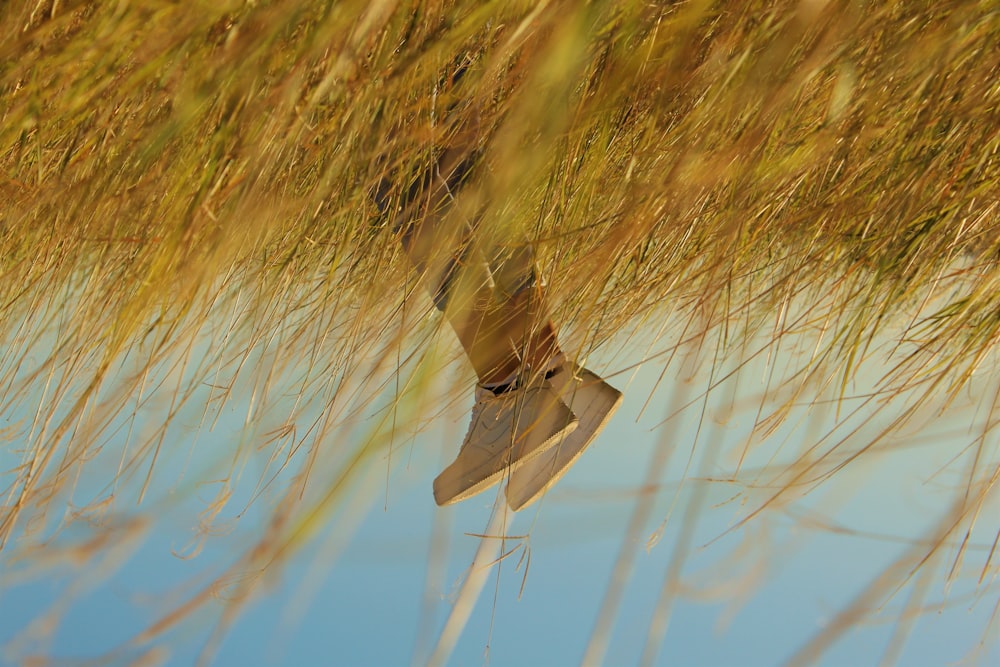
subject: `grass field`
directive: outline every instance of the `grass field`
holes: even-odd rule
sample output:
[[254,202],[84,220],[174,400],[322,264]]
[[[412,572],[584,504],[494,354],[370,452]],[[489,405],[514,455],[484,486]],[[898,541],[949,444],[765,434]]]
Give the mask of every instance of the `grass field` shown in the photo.
[[[698,396],[733,393],[743,364],[770,359],[763,387],[740,398],[755,444],[780,429],[797,407],[851,400],[861,372],[876,376],[862,415],[894,414],[886,427],[849,452],[819,434],[802,438],[792,459],[770,467],[779,487],[745,511],[748,524],[818,480],[830,479],[931,415],[944,415],[974,392],[974,416],[949,465],[961,472],[944,519],[915,549],[917,564],[945,559],[941,577],[973,576],[997,610],[998,480],[996,345],[1000,330],[1000,8],[990,1],[798,2],[410,2],[10,0],[0,6],[0,438],[12,464],[0,471],[0,554],[14,562],[27,558],[86,571],[167,500],[149,491],[178,472],[159,463],[179,430],[220,444],[199,530],[210,545],[214,519],[246,502],[266,517],[232,572],[278,568],[349,506],[355,476],[470,392],[472,378],[370,196],[383,175],[403,178],[428,166],[449,138],[448,112],[479,109],[489,208],[482,224],[502,243],[527,236],[536,247],[564,345],[575,356],[604,355],[608,371],[623,379],[635,359],[663,370],[662,385],[669,385],[684,357],[710,373]],[[849,629],[857,611],[849,609],[799,658],[808,662]],[[865,605],[914,582],[914,573],[897,569]],[[254,588],[250,578],[221,613],[224,632]],[[211,584],[176,610],[179,617],[212,602]],[[142,637],[150,645],[172,624],[169,618]],[[238,409],[240,428],[215,429]],[[89,525],[86,541],[73,538],[75,525]],[[656,392],[625,399],[656,402]],[[974,534],[986,550],[967,550]],[[739,482],[740,457],[729,472]]]

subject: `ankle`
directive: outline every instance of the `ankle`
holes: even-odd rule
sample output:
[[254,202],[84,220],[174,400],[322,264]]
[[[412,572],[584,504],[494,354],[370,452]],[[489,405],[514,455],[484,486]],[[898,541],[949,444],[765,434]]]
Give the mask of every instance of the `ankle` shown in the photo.
[[550,377],[560,371],[565,365],[567,360],[565,356],[561,351],[557,349],[552,357],[550,357],[544,368],[545,369],[546,377]]
[[487,382],[482,382],[480,386],[496,395],[500,395],[516,388],[518,383],[518,373],[514,372],[507,376],[500,379]]

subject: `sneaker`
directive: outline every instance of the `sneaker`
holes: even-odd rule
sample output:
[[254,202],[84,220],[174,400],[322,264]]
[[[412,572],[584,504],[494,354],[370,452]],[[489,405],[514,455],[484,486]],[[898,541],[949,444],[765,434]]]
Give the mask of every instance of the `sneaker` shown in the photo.
[[497,483],[508,470],[512,471],[556,445],[577,427],[577,419],[548,382],[509,390],[496,396],[491,390],[479,387],[470,427],[457,458],[433,481],[434,498],[439,506],[463,500],[483,491]]
[[506,494],[509,506],[516,511],[522,509],[534,502],[563,476],[604,427],[622,401],[622,394],[594,373],[569,362],[551,376],[548,382],[560,398],[579,419],[579,426],[545,453],[513,471],[508,482]]

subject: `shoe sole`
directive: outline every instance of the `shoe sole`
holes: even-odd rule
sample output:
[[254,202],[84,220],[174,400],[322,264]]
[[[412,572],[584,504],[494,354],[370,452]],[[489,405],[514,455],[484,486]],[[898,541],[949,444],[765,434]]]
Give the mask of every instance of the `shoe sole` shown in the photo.
[[[622,393],[591,372],[585,370],[593,387],[606,392],[607,396],[598,396],[589,400],[591,419],[581,419],[577,429],[538,459],[531,461],[529,466],[521,466],[508,481],[506,494],[508,505],[516,512],[535,502],[550,488],[561,479],[603,429],[621,404],[623,399]],[[563,395],[564,402],[579,418],[579,413],[574,408],[574,404],[587,400],[581,387],[576,387],[570,396]],[[603,400],[604,404],[594,410],[595,400]]]

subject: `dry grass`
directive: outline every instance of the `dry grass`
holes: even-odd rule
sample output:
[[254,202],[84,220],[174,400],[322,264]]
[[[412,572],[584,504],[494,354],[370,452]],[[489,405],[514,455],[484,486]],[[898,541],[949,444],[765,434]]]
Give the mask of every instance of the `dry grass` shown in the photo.
[[[415,394],[430,382],[441,395],[459,395],[434,383],[451,352],[391,233],[368,197],[381,175],[415,173],[446,140],[445,109],[482,108],[489,224],[501,242],[527,235],[538,248],[563,334],[580,355],[606,344],[632,346],[627,332],[655,329],[670,315],[686,325],[649,349],[650,363],[663,363],[684,340],[713,364],[746,358],[754,336],[766,335],[776,353],[787,335],[808,336],[809,343],[774,392],[792,397],[757,412],[758,431],[777,428],[790,406],[830,390],[843,395],[880,335],[899,343],[879,387],[882,397],[907,396],[896,430],[927,404],[943,409],[993,357],[1000,330],[1000,50],[1000,14],[991,2],[541,2],[130,2],[16,0],[0,5],[0,409],[7,420],[0,436],[21,462],[1,477],[0,547],[47,544],[91,461],[109,456],[118,462],[78,515],[114,516],[115,508],[143,498],[176,415],[193,406],[206,430],[222,415],[234,390],[247,387],[253,399],[205,526],[227,501],[247,460],[267,458],[259,488],[279,486],[267,530],[238,566],[250,572],[274,566],[307,540],[349,495],[351,480],[424,406]],[[997,489],[993,419],[970,445],[969,481],[934,544],[966,534]],[[807,451],[782,479],[795,494],[802,481],[836,473]],[[454,87],[446,75],[466,57],[474,64]],[[72,558],[91,558],[106,545],[66,547]],[[992,552],[979,567],[984,581],[996,575]],[[357,416],[375,411],[384,418],[374,427]],[[292,386],[291,407],[277,399]],[[124,432],[126,447],[110,446]]]

